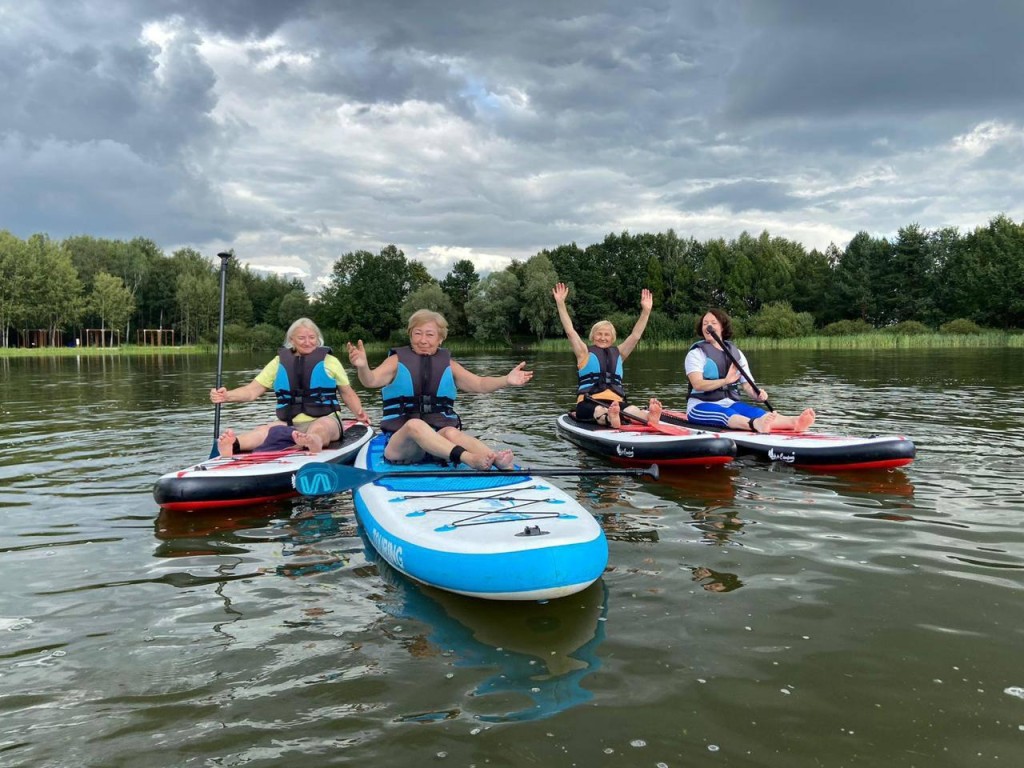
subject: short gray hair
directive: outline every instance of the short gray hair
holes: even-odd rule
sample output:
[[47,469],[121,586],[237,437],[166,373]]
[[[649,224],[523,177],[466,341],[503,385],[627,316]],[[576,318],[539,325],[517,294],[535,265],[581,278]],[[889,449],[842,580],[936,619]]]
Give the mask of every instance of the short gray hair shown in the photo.
[[299,329],[304,327],[313,331],[317,336],[318,342],[318,346],[324,346],[324,338],[318,326],[309,318],[302,317],[293,322],[286,332],[285,338],[283,346],[293,350],[293,352],[295,348],[291,341],[292,337]]

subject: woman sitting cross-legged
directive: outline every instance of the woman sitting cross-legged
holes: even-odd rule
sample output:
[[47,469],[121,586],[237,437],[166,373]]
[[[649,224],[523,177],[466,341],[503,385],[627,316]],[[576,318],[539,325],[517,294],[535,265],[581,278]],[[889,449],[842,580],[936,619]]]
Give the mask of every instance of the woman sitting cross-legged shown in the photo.
[[408,320],[410,345],[396,349],[376,368],[370,369],[362,340],[348,346],[349,359],[364,387],[382,388],[383,410],[380,425],[382,431],[390,434],[384,453],[385,460],[397,463],[418,463],[428,455],[456,464],[464,463],[475,469],[513,469],[514,458],[511,450],[495,451],[477,438],[463,432],[461,420],[454,409],[457,392],[490,393],[507,386],[524,386],[533,376],[523,361],[503,377],[485,377],[472,373],[452,358],[450,352],[441,346],[447,335],[448,326],[444,316],[432,311],[419,309]]

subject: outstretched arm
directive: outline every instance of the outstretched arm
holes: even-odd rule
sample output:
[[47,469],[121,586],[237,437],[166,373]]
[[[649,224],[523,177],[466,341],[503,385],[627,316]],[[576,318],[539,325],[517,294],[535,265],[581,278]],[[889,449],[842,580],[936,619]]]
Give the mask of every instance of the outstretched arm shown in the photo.
[[622,343],[618,345],[620,354],[623,359],[627,358],[632,352],[640,340],[648,322],[653,306],[653,295],[649,289],[643,288],[641,295],[641,313],[631,333]]
[[223,387],[210,389],[210,400],[214,403],[237,402],[249,402],[255,400],[267,391],[268,389],[254,380],[244,386],[229,390]]
[[568,295],[568,287],[563,283],[558,283],[552,291],[556,304],[560,320],[567,337],[571,344],[579,366],[580,367],[586,363],[588,352],[587,346],[575,330],[567,309],[565,302]]
[[489,393],[508,386],[523,386],[533,378],[533,371],[525,371],[525,361],[519,364],[503,377],[483,377],[469,371],[453,359],[451,365],[454,380],[457,388],[466,392],[481,393]]

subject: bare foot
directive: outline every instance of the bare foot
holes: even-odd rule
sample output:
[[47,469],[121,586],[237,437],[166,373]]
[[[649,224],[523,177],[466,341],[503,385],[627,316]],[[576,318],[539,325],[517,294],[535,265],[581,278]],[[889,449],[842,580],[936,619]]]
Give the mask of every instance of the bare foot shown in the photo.
[[814,410],[810,408],[807,408],[796,418],[794,430],[798,432],[806,431],[815,421],[816,415]]
[[508,449],[504,449],[495,453],[494,466],[501,470],[509,470],[514,468],[514,458],[512,450]]
[[777,416],[776,412],[767,412],[762,416],[752,421],[752,426],[755,432],[762,434],[767,434],[771,432]]
[[228,428],[225,432],[221,434],[217,441],[218,451],[221,457],[231,457],[233,454],[235,438],[236,438],[235,434],[232,429]]
[[655,398],[651,398],[649,402],[648,417],[648,425],[653,426],[657,425],[660,421],[662,413],[663,407],[660,401]]
[[490,452],[485,454],[466,451],[461,455],[461,462],[477,470],[489,470],[495,462],[496,455]]
[[607,413],[608,423],[611,428],[617,429],[621,428],[621,423],[620,406],[617,400],[607,407]]
[[296,430],[292,431],[292,438],[296,445],[306,448],[310,454],[316,454],[323,450],[323,443],[322,438],[314,434],[309,434]]

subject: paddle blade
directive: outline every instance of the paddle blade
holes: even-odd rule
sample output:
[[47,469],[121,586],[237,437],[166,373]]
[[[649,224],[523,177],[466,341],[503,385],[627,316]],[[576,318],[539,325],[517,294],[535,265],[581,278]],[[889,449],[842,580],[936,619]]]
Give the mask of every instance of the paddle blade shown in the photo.
[[373,481],[378,475],[372,472],[345,465],[322,463],[310,463],[304,465],[297,470],[292,479],[293,488],[301,494],[308,496],[326,496],[348,491]]

